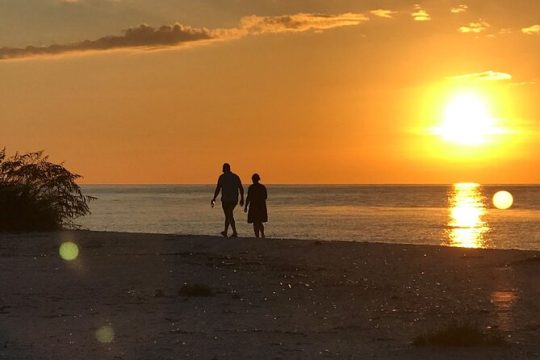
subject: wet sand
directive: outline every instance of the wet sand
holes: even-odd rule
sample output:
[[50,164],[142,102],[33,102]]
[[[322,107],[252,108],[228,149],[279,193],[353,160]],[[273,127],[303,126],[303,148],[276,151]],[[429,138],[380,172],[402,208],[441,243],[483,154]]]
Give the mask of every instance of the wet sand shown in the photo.
[[[0,295],[0,359],[306,359],[321,358],[356,359],[540,359],[540,261],[538,252],[510,250],[481,250],[425,246],[242,238],[236,239],[196,236],[156,235],[76,231],[50,234],[0,235],[1,290]],[[456,321],[468,323],[487,331],[502,334],[508,344],[504,346],[463,348],[416,347],[410,343],[417,336],[446,326]],[[58,245],[67,239],[76,242],[80,249],[79,257],[70,263],[58,256]],[[207,286],[213,294],[207,297],[181,296],[178,291],[186,284]]]

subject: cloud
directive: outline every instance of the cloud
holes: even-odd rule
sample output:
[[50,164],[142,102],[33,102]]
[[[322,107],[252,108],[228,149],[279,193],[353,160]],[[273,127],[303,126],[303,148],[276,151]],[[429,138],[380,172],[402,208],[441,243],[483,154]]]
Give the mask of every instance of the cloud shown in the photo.
[[521,29],[521,30],[524,34],[531,35],[536,35],[540,34],[540,25],[536,24],[538,25],[534,25],[524,28]]
[[397,12],[395,11],[383,9],[376,9],[376,10],[369,11],[372,15],[383,18],[393,18],[393,14],[394,14]]
[[114,35],[102,37],[96,40],[88,40],[67,44],[57,44],[43,47],[29,46],[22,48],[12,48],[6,47],[0,48],[0,60],[28,58],[39,56],[50,56],[74,53],[128,49],[135,50],[146,50],[176,47],[191,44],[207,42],[211,40],[228,40],[235,39],[250,35],[256,35],[269,33],[300,32],[312,30],[319,31],[346,26],[357,25],[369,20],[368,16],[358,13],[347,13],[334,15],[299,13],[299,14],[269,17],[253,16],[242,17],[239,27],[220,29],[196,28],[179,24],[167,25],[156,28],[144,24],[125,30],[122,35]]
[[509,85],[515,87],[526,86],[534,86],[538,83],[534,81],[521,81],[523,82],[518,82],[512,83]]
[[454,7],[450,9],[450,12],[454,14],[458,14],[466,12],[468,10],[468,6],[464,4],[460,4],[460,5]]
[[489,71],[480,72],[461,75],[451,77],[450,79],[460,81],[506,81],[512,79],[512,75],[507,73],[489,70]]
[[[92,1],[86,0],[56,0],[57,3],[62,4],[68,5],[79,4],[89,3]],[[123,0],[100,0],[105,2],[114,3],[120,2]]]
[[479,33],[483,32],[489,28],[491,26],[486,22],[482,20],[481,20],[477,22],[472,22],[467,25],[466,25],[459,27],[458,31],[462,33]]
[[212,39],[213,35],[211,31],[204,28],[195,28],[178,24],[162,26],[158,28],[154,28],[144,24],[126,30],[123,35],[115,36],[107,36],[94,40],[87,40],[75,43],[59,45],[53,45],[41,47],[28,46],[24,48],[0,48],[0,59],[23,58],[41,55],[54,55],[72,52],[93,51],[100,51],[129,48],[152,48],[177,45],[189,42]]
[[339,27],[355,25],[368,21],[368,17],[359,13],[348,13],[337,15],[298,13],[300,14],[282,16],[264,17],[254,15],[245,17],[241,19],[239,30],[252,34],[277,33],[286,32],[301,32],[311,30],[324,30]]
[[414,21],[418,21],[422,22],[431,20],[431,17],[427,11],[420,6],[420,5],[416,4],[414,7],[414,11],[411,14],[412,17]]

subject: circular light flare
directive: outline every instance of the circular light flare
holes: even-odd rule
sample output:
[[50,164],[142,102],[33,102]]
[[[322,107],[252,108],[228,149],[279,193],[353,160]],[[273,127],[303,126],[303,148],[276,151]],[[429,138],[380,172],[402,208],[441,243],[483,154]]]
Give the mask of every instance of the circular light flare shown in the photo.
[[79,254],[79,247],[75,243],[70,241],[66,241],[61,244],[59,248],[59,254],[62,259],[66,261],[71,261],[76,260]]
[[499,191],[494,194],[492,201],[493,201],[493,205],[498,209],[505,210],[510,208],[513,204],[513,197],[511,193],[507,191]]
[[96,330],[95,336],[96,336],[97,341],[103,344],[108,344],[112,342],[113,342],[115,335],[114,329],[110,326],[106,325],[107,326],[103,326]]

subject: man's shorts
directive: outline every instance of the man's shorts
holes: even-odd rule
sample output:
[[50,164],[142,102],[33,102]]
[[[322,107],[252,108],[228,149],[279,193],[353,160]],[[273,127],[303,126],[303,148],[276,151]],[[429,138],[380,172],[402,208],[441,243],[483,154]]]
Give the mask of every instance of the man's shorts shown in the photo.
[[222,207],[224,212],[226,213],[230,212],[232,213],[237,204],[237,202],[222,202]]

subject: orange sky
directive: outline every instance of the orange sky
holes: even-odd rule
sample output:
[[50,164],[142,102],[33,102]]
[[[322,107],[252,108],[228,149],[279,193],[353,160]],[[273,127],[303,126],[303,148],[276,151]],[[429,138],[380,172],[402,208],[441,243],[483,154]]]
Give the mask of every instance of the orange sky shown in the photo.
[[[83,175],[85,183],[214,183],[224,160],[246,181],[255,170],[268,183],[448,183],[458,181],[489,183],[539,183],[540,175],[536,161],[539,88],[540,21],[532,15],[540,13],[540,6],[529,1],[475,2],[425,1],[419,5],[405,1],[336,1],[324,6],[320,1],[266,1],[228,0],[221,7],[210,1],[138,1],[82,0],[76,1],[36,0],[8,6],[0,17],[10,15],[10,35],[0,35],[0,91],[1,142],[10,152],[43,149],[56,161],[65,161],[67,166]],[[480,89],[494,118],[509,131],[492,142],[474,147],[446,143],[428,130],[441,123],[443,110],[451,94],[468,88]]]

